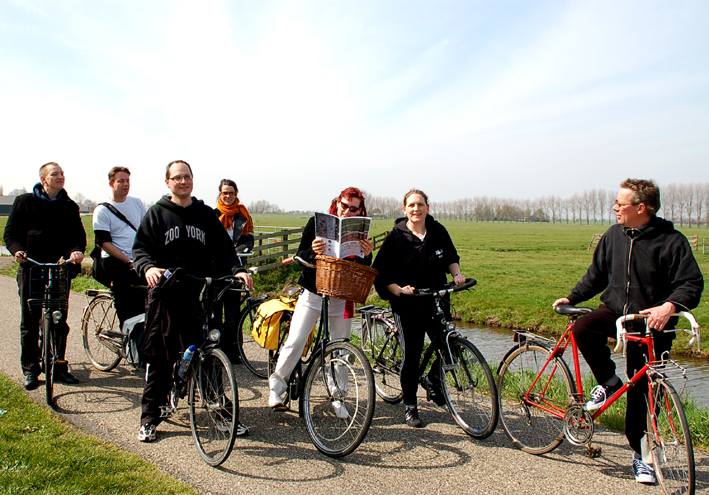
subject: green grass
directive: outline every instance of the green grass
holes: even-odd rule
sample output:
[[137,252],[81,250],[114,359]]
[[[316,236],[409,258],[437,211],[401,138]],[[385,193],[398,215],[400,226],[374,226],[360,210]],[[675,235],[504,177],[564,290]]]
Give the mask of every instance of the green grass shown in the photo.
[[79,432],[46,408],[37,404],[24,393],[21,388],[4,375],[0,374],[0,407],[3,411],[0,418],[0,492],[14,495],[27,494],[56,494],[64,495],[100,493],[105,494],[198,494],[195,490],[169,477],[148,462],[142,461],[139,457]]

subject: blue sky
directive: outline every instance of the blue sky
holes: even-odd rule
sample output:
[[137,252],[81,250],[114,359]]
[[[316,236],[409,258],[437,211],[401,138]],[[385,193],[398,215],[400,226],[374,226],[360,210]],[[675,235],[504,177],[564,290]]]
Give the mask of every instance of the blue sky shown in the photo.
[[244,203],[264,199],[285,209],[322,210],[341,189],[354,184],[374,195],[400,197],[413,186],[425,190],[434,202],[486,195],[522,199],[554,194],[563,197],[592,188],[613,190],[626,177],[654,178],[661,184],[709,181],[709,2],[664,1],[501,1],[497,2],[335,1],[65,1],[0,0],[0,131],[3,159],[0,182],[6,191],[35,184],[38,167],[48,161],[58,161],[67,175],[66,190],[100,201],[107,195],[106,172],[116,164],[132,168],[133,194],[151,202],[166,192],[163,167],[175,158],[189,161],[195,172],[195,195],[213,204],[220,178],[235,179]]

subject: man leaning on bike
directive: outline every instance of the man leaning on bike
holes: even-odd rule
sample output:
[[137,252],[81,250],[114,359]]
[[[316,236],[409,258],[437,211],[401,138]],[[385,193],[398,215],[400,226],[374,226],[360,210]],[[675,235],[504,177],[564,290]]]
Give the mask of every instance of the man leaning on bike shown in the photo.
[[[670,350],[675,333],[661,333],[664,328],[673,328],[677,319],[669,316],[680,310],[689,311],[698,305],[704,286],[703,277],[687,240],[683,234],[675,229],[671,222],[656,216],[661,205],[659,188],[650,180],[627,179],[621,183],[614,207],[618,223],[608,229],[596,248],[592,262],[584,276],[567,297],[556,300],[553,305],[576,304],[590,299],[603,291],[599,308],[581,317],[573,327],[573,335],[599,386],[594,389],[585,407],[590,411],[601,408],[606,400],[622,386],[622,380],[617,376],[610,349],[606,344],[608,337],[615,337],[615,320],[623,315],[638,313],[647,315],[648,326],[654,330],[655,351],[658,357]],[[627,391],[626,436],[634,453],[632,465],[636,481],[643,483],[655,483],[654,469],[650,466],[650,452],[644,447],[647,383],[642,381]],[[635,342],[629,342],[627,349],[627,373],[631,377],[646,364],[645,349]],[[643,321],[638,323],[643,330],[645,325]]]
[[[133,248],[133,256],[136,270],[145,277],[150,287],[146,315],[146,334],[141,355],[146,363],[146,377],[143,395],[139,440],[149,442],[156,439],[156,428],[161,421],[160,406],[166,405],[174,364],[186,346],[200,344],[203,340],[198,292],[184,287],[174,291],[173,281],[166,277],[166,269],[183,267],[190,274],[201,277],[217,277],[232,273],[250,288],[254,283],[241,265],[226,231],[210,207],[191,195],[193,187],[193,176],[191,166],[183,161],[174,161],[167,166],[165,183],[171,192],[150,208],[140,224]],[[245,435],[249,430],[239,423],[236,435]]]

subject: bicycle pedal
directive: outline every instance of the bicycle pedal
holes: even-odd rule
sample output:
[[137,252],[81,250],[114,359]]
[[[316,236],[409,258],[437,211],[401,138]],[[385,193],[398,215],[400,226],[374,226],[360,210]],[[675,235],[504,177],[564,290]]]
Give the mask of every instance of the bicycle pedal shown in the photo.
[[176,411],[176,409],[171,407],[161,406],[160,409],[160,417],[163,418],[170,418]]
[[601,457],[602,453],[602,447],[593,447],[589,444],[587,448],[587,456],[592,459]]

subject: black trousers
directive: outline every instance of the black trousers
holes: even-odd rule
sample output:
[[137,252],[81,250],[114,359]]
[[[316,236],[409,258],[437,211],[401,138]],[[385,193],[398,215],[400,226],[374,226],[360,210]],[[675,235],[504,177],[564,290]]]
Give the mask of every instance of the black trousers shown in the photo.
[[[24,375],[31,373],[36,376],[40,374],[39,337],[39,328],[43,313],[41,307],[31,306],[28,302],[31,296],[30,290],[32,266],[28,262],[19,266],[17,274],[17,281],[21,307],[20,337],[21,341],[21,364]],[[58,339],[57,346],[57,358],[61,363],[55,368],[55,372],[60,373],[67,371],[67,366],[64,362],[67,337],[69,330],[67,319],[68,310],[62,310],[62,317],[55,327]],[[35,267],[35,273],[39,273],[39,267]]]
[[[616,334],[615,321],[621,316],[602,304],[599,308],[579,318],[573,327],[573,334],[579,349],[592,371],[597,382],[601,384],[606,382],[616,374],[616,366],[611,357],[611,350],[606,343],[609,336],[615,338]],[[646,400],[648,388],[647,380],[643,379],[627,390],[626,431],[626,436],[631,447],[637,453],[641,454],[641,440],[645,433],[646,427],[647,404]],[[630,377],[634,376],[639,370],[643,368],[648,358],[646,347],[635,342],[628,342],[627,349],[626,374]],[[670,350],[675,334],[653,331],[656,358],[660,358],[663,353]],[[644,327],[644,322],[636,326],[639,330]]]
[[147,290],[133,287],[131,285],[147,285],[145,280],[140,278],[136,272],[132,270],[124,263],[116,258],[110,256],[101,260],[105,271],[111,278],[116,310],[119,321],[122,329],[124,321],[145,312]]
[[[423,349],[425,334],[433,342],[440,333],[441,325],[439,318],[435,313],[435,308],[432,298],[411,298],[392,304],[392,308],[397,325],[401,333],[401,342],[403,357],[400,373],[400,379],[403,395],[403,401],[405,405],[417,405],[417,392],[421,377],[420,370],[420,363]],[[433,383],[440,384],[440,371],[437,356],[430,369],[429,377]]]

